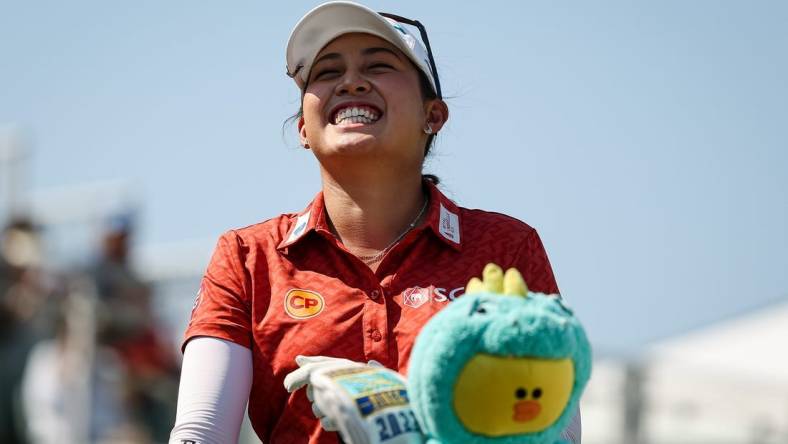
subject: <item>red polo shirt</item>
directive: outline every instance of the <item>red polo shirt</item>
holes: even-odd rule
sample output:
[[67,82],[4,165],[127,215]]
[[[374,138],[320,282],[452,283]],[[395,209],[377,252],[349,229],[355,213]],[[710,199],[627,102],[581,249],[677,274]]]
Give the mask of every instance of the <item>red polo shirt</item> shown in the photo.
[[525,223],[501,214],[458,207],[429,182],[430,206],[425,222],[410,232],[386,254],[375,273],[345,248],[329,231],[321,192],[302,213],[288,214],[222,235],[203,279],[184,343],[195,336],[210,336],[232,341],[251,349],[253,356],[253,381],[249,403],[249,415],[254,428],[264,443],[336,443],[336,434],[324,431],[313,414],[303,389],[288,395],[283,386],[284,376],[296,368],[295,355],[324,355],[366,362],[372,358],[405,374],[415,337],[428,319],[462,293],[470,277],[479,276],[486,263],[495,262],[504,268],[515,267],[520,270],[532,291],[557,294],[558,289],[545,251],[536,231]]

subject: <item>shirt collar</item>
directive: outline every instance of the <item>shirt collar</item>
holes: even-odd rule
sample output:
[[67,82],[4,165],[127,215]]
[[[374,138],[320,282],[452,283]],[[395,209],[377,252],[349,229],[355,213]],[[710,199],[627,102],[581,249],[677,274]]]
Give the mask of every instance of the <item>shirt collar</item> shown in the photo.
[[[440,240],[459,251],[461,250],[461,220],[459,208],[450,200],[430,181],[425,181],[425,186],[430,197],[430,202],[425,225],[429,227]],[[283,241],[278,244],[277,249],[284,249],[304,239],[310,231],[329,231],[325,218],[325,206],[322,192],[318,192],[312,202],[301,212],[291,216],[291,225]]]
[[459,209],[456,204],[446,197],[431,181],[425,180],[426,187],[429,193],[430,199],[430,209],[427,215],[426,223],[431,228],[438,238],[453,248],[459,251],[461,250],[461,218]]
[[320,228],[327,229],[325,222],[325,212],[323,195],[321,190],[315,197],[309,205],[304,210],[290,217],[290,226],[283,240],[277,247],[278,250],[285,249],[301,240],[310,232]]

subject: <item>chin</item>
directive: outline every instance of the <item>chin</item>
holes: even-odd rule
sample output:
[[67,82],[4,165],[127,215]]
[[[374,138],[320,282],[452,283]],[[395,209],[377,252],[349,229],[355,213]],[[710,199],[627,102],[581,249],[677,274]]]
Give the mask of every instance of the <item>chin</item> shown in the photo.
[[330,152],[347,155],[363,154],[375,151],[377,141],[375,137],[367,134],[345,134],[338,138],[329,149]]

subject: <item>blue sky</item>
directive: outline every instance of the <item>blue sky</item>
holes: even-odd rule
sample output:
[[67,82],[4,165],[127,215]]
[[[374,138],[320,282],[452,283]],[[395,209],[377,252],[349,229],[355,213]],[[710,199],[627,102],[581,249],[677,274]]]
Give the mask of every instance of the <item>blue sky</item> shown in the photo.
[[[788,4],[776,1],[552,2],[374,2],[367,5],[421,20],[428,29],[452,115],[426,168],[442,177],[445,191],[463,206],[500,211],[522,219],[540,231],[565,297],[575,306],[600,350],[619,352],[636,350],[645,343],[788,298]],[[282,131],[283,121],[298,108],[298,90],[284,74],[284,49],[289,31],[301,15],[318,2],[56,1],[0,2],[0,124],[15,123],[22,128],[32,147],[29,187],[43,189],[116,179],[129,180],[142,204],[140,244],[215,238],[225,230],[303,208],[319,188],[317,166],[309,152],[298,148],[292,127]]]

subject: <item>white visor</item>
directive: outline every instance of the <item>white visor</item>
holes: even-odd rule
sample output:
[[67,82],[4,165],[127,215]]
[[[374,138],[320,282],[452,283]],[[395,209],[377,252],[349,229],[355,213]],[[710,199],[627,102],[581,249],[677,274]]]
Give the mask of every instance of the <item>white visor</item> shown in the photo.
[[313,61],[317,55],[326,45],[339,36],[349,33],[364,33],[374,35],[388,41],[404,53],[426,76],[435,92],[435,82],[426,49],[422,43],[400,23],[379,14],[363,5],[346,1],[333,1],[318,6],[310,11],[296,24],[289,38],[286,51],[287,71],[301,89],[306,85]]

